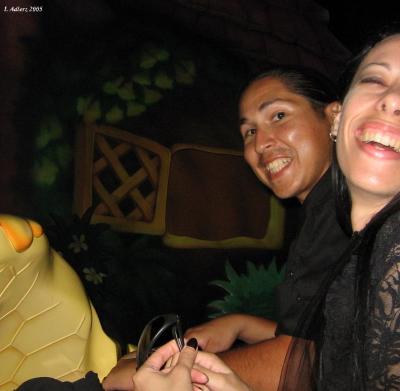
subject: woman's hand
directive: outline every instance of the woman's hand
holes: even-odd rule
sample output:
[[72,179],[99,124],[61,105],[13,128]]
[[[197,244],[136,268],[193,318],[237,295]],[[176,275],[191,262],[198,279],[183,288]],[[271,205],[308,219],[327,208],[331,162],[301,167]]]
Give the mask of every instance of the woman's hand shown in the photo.
[[[201,372],[193,370],[193,366],[197,355],[197,341],[192,338],[180,353],[175,341],[171,341],[161,347],[154,352],[139,369],[133,377],[134,391],[190,391],[198,389],[197,384],[202,385],[208,382],[207,376]],[[164,364],[175,354],[175,362],[173,366],[163,369]],[[192,385],[192,379],[195,384]]]
[[[251,391],[250,387],[241,380],[222,360],[213,353],[198,352],[191,372],[191,382],[192,380],[194,390],[215,391]],[[181,353],[176,353],[167,362],[166,367],[173,368],[178,364]]]
[[199,388],[203,390],[218,391],[251,391],[250,387],[241,380],[225,363],[214,354],[203,352],[198,352],[195,362],[194,368],[207,377],[208,381],[204,384],[199,384]]
[[204,351],[215,353],[223,352],[229,349],[237,339],[249,344],[256,343],[271,338],[275,336],[276,323],[267,319],[246,314],[229,314],[217,318],[210,321],[194,327],[187,330],[185,334],[185,338],[196,338],[199,344]]
[[229,349],[238,337],[239,332],[242,325],[240,319],[240,315],[225,315],[194,327],[187,330],[185,334],[185,339],[196,338],[200,347],[205,351],[216,353],[224,351]]

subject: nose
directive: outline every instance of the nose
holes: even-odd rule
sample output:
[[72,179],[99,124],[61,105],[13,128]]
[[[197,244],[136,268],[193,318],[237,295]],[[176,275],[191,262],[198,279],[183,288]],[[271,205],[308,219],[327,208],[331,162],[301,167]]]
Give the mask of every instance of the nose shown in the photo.
[[388,91],[386,95],[383,97],[379,103],[379,110],[380,110],[386,114],[395,116],[400,117],[400,87],[395,88],[397,89],[392,89]]
[[274,144],[275,140],[274,137],[273,132],[270,131],[265,129],[260,128],[256,130],[255,140],[255,144],[256,152],[260,154],[261,154],[265,151],[264,150],[270,147]]

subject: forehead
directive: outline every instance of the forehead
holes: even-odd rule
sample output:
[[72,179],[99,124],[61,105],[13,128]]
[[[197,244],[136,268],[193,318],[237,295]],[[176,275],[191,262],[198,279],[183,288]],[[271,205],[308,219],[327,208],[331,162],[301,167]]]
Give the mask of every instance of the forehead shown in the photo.
[[282,92],[289,91],[288,87],[280,80],[272,77],[267,77],[254,81],[246,88],[241,97],[241,101],[251,98],[255,96],[270,95],[276,95],[277,92]]
[[244,91],[240,99],[240,111],[246,111],[252,109],[256,109],[264,102],[278,100],[285,100],[289,102],[304,98],[299,95],[294,93],[287,87],[285,83],[278,79],[271,77],[267,77],[265,78],[253,81]]
[[384,39],[372,48],[362,62],[361,66],[372,62],[376,62],[380,63],[385,62],[395,62],[400,63],[400,34],[397,34]]

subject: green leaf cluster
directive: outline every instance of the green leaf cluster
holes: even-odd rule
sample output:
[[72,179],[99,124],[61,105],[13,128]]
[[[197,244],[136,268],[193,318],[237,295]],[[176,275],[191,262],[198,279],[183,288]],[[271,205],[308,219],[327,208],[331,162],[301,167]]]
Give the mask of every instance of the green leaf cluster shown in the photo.
[[194,61],[171,56],[170,52],[163,46],[146,43],[141,49],[131,55],[131,67],[116,74],[110,75],[102,81],[97,91],[93,91],[88,95],[82,95],[76,98],[76,112],[86,124],[101,121],[111,124],[116,124],[127,118],[140,116],[151,106],[161,101],[167,91],[174,89],[177,84],[186,85],[192,85],[196,77],[196,67]]
[[275,289],[278,284],[282,282],[284,274],[283,267],[279,272],[274,258],[266,269],[264,265],[257,266],[248,260],[246,263],[247,272],[239,275],[227,260],[225,267],[227,280],[219,280],[213,281],[209,284],[217,286],[225,290],[226,293],[223,299],[212,301],[208,306],[218,311],[209,316],[212,318],[231,313],[246,313],[275,320],[277,315],[275,299]]
[[71,148],[64,135],[63,125],[58,117],[54,115],[50,115],[44,117],[39,124],[39,128],[36,134],[35,144],[36,150],[33,174],[33,179],[35,184],[41,187],[50,187],[55,183],[60,173],[64,171],[66,167],[68,167],[72,160],[72,153]]

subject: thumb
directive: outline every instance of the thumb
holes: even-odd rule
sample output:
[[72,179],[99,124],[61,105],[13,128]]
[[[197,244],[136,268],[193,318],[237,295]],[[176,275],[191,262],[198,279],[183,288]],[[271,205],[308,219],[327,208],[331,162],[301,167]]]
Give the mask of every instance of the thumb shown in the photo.
[[182,350],[179,356],[177,364],[183,367],[188,370],[191,376],[192,382],[199,384],[206,384],[208,381],[208,377],[203,373],[197,369],[193,369],[197,353],[198,344],[196,338],[191,338],[186,345]]
[[177,365],[181,365],[190,370],[192,369],[196,359],[198,344],[196,338],[191,338],[187,343],[180,353],[178,358]]

